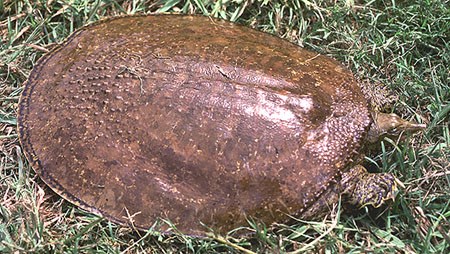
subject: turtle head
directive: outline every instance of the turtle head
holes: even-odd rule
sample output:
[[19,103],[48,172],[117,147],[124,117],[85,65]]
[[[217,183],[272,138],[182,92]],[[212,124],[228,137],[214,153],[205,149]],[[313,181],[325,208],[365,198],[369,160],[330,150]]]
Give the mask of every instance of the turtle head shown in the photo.
[[407,131],[414,132],[422,130],[426,128],[426,124],[419,124],[408,121],[403,119],[397,115],[392,113],[390,114],[375,112],[374,111],[373,116],[374,123],[371,126],[369,130],[368,137],[369,142],[374,143],[378,141],[382,138],[386,136],[399,136],[401,132]]

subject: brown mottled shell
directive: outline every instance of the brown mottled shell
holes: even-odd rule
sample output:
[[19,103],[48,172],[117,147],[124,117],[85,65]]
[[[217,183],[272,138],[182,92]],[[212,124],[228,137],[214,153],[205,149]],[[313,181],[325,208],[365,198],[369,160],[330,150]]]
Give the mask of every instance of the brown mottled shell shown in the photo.
[[266,223],[287,221],[289,215],[300,216],[343,171],[348,169],[352,157],[357,155],[371,120],[365,100],[351,73],[332,59],[306,50],[279,38],[234,23],[198,16],[152,15],[120,17],[99,22],[77,30],[61,45],[43,57],[35,67],[26,84],[20,101],[18,121],[21,143],[33,168],[53,190],[71,202],[119,223],[131,223],[140,228],[149,228],[158,218],[169,219],[184,233],[199,234],[206,229],[202,224],[221,232],[246,224],[246,217],[256,218]]

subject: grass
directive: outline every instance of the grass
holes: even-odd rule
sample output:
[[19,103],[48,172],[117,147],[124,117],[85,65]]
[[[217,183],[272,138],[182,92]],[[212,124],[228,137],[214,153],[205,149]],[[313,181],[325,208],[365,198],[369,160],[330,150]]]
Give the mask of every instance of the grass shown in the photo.
[[[0,252],[75,253],[246,253],[301,253],[306,251],[325,253],[448,253],[450,249],[450,133],[449,129],[450,113],[450,6],[448,0],[374,1],[326,1],[314,0],[274,1],[262,0],[250,1],[162,0],[158,1],[72,0],[0,0],[0,242]],[[412,136],[405,136],[402,141],[386,139],[381,143],[381,150],[373,154],[367,164],[376,171],[392,172],[406,185],[390,208],[365,210],[354,213],[343,213],[331,221],[315,222],[298,221],[289,225],[279,224],[266,228],[250,222],[248,226],[257,233],[247,238],[219,237],[200,239],[178,234],[163,236],[154,231],[134,232],[129,228],[117,226],[73,206],[56,195],[43,184],[30,168],[24,157],[18,141],[15,127],[17,105],[22,86],[37,59],[80,26],[107,16],[155,12],[201,13],[234,21],[271,33],[305,47],[336,58],[353,70],[357,77],[372,90],[392,91],[393,96],[378,96],[376,106],[386,111],[394,111],[407,118],[428,124],[426,131]]]

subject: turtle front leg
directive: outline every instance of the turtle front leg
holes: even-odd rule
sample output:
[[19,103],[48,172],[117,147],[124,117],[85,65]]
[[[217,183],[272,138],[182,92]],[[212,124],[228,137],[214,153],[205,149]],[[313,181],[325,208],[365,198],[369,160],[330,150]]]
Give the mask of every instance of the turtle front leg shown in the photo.
[[386,173],[369,173],[362,165],[357,165],[342,175],[341,185],[343,190],[343,194],[349,198],[349,203],[359,207],[363,207],[369,205],[371,205],[376,208],[382,205],[387,200],[394,199],[398,189],[397,188],[396,179],[392,174]]

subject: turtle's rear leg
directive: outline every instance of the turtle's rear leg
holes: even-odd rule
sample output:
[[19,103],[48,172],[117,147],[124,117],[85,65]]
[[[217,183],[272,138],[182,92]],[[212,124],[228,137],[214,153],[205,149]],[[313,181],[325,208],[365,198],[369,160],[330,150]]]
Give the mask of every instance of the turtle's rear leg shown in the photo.
[[359,207],[363,207],[371,204],[374,207],[379,207],[387,200],[394,199],[397,192],[396,178],[392,174],[386,173],[369,173],[362,165],[358,165],[342,175],[341,183],[344,195],[348,197],[350,203]]

